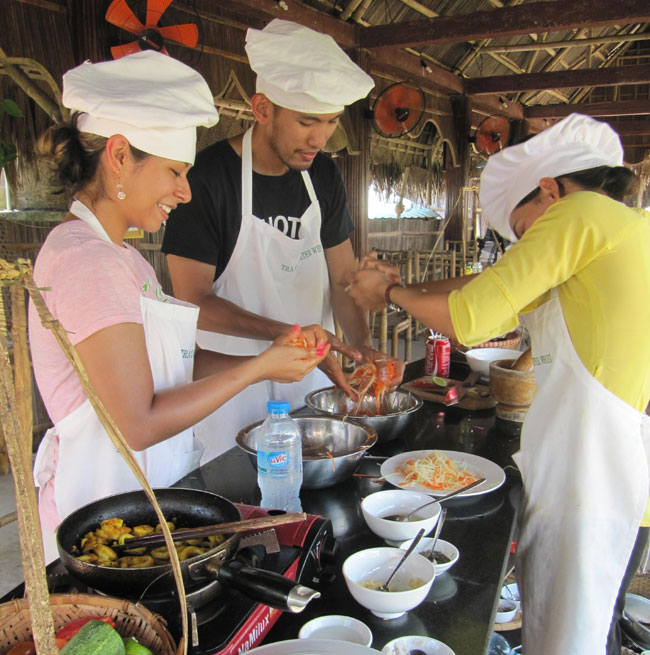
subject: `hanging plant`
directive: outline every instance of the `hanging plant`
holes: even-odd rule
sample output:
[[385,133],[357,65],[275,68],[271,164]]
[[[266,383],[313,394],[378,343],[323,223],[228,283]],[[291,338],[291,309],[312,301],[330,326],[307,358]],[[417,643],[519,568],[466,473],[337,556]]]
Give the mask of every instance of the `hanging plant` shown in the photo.
[[[0,138],[0,170],[17,159],[17,148],[16,144],[10,141],[5,141]],[[5,98],[0,103],[0,135],[2,132],[2,126],[4,121],[5,115],[15,118],[19,118],[23,116],[22,112],[16,103],[9,98]]]

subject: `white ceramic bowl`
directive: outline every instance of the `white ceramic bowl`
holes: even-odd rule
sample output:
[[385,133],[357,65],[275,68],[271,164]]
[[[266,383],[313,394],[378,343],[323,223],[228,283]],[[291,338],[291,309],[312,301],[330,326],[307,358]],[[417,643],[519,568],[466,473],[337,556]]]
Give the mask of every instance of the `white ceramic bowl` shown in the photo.
[[496,623],[506,623],[512,620],[515,616],[518,610],[519,606],[518,602],[501,598],[499,599],[499,603],[495,619]]
[[387,541],[391,545],[398,546],[405,540],[413,539],[418,533],[421,528],[425,528],[425,535],[429,534],[436,524],[440,516],[441,508],[440,503],[434,503],[429,505],[413,515],[420,518],[404,522],[389,520],[382,517],[398,514],[405,514],[434,499],[427,494],[404,490],[387,490],[373,493],[365,497],[361,504],[362,513],[370,530]]
[[[455,564],[459,557],[459,551],[454,545],[447,541],[438,538],[435,549],[436,552],[440,552],[447,557],[449,561],[440,564],[434,563],[436,576],[445,572]],[[415,552],[420,553],[429,551],[433,542],[433,537],[429,538],[422,538],[416,547]],[[400,549],[406,550],[412,542],[412,538],[400,544]]]
[[304,624],[300,630],[298,636],[301,639],[330,639],[347,642],[360,644],[366,646],[371,646],[373,636],[371,631],[366,624],[352,617],[340,615],[327,615],[318,617]]
[[380,655],[380,651],[365,646],[350,643],[346,644],[344,650],[340,641],[321,639],[311,639],[307,642],[299,639],[276,642],[262,645],[247,651],[245,651],[245,655],[305,655],[306,652],[310,655],[341,655],[343,652],[346,655]]
[[489,366],[492,361],[503,360],[516,360],[522,354],[520,351],[511,349],[487,347],[488,348],[479,348],[471,349],[465,352],[466,359],[472,371],[478,371],[482,377],[489,378]]
[[[417,606],[426,598],[435,577],[435,571],[432,563],[421,555],[413,552],[400,568],[391,582],[390,588],[397,590],[385,592],[365,587],[362,583],[385,582],[405,553],[398,548],[380,547],[360,551],[348,557],[342,567],[345,582],[351,594],[356,601],[377,616],[384,619],[397,618]],[[411,586],[417,582],[421,582],[416,586]]]
[[514,583],[510,583],[502,587],[500,596],[502,599],[511,600],[520,603],[520,596],[517,583],[515,581]]
[[419,650],[428,655],[455,655],[453,650],[445,644],[433,638],[421,636],[404,636],[392,640],[386,644],[382,650],[382,655],[404,655],[413,650]]

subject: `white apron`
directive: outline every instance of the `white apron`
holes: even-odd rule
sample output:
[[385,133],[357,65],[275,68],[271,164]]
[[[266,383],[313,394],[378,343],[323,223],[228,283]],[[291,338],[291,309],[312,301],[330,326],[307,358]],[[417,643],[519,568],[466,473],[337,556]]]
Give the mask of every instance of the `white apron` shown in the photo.
[[537,391],[522,430],[521,449],[514,457],[521,471],[525,490],[517,555],[517,576],[522,598],[523,622],[523,652],[528,655],[605,655],[607,636],[617,595],[648,499],[649,487],[648,447],[650,443],[648,418],[606,389],[587,370],[576,353],[567,328],[555,288],[549,301],[522,319],[531,335]]
[[[242,146],[242,216],[240,232],[232,255],[225,269],[212,286],[215,295],[262,316],[289,323],[302,325],[319,324],[329,331],[334,330],[328,272],[320,239],[321,217],[320,208],[308,171],[301,172],[311,203],[301,218],[300,238],[295,241],[253,214],[252,127],[244,134]],[[325,375],[316,369],[298,382],[290,384],[264,382],[249,386],[196,426],[198,436],[206,446],[202,462],[208,461],[231,447],[238,431],[252,423],[265,418],[267,399],[289,401],[293,410],[303,406],[305,394],[314,389],[332,384]],[[234,355],[257,355],[270,346],[268,341],[237,337],[199,330],[196,343],[202,348]]]
[[[111,441],[87,398],[82,404],[47,431],[38,449],[34,469],[34,476],[41,489],[53,479],[56,508],[61,520],[83,505],[105,496],[142,488],[140,484]],[[192,377],[198,307],[168,297],[162,301],[141,297],[140,302],[147,349],[155,391],[190,382]],[[189,428],[181,433],[142,451],[133,453],[153,488],[169,486],[199,465],[203,447],[193,436],[193,429]],[[101,224],[85,205],[75,200],[70,209],[71,213],[85,221],[105,240],[111,241]],[[58,557],[52,536],[55,526],[51,518],[42,519],[47,562]]]

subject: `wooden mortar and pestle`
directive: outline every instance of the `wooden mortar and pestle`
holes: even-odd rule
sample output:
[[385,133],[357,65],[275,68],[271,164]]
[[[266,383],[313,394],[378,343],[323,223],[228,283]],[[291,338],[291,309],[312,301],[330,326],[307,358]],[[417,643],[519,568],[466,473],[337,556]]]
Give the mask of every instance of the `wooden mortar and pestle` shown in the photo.
[[536,392],[536,387],[533,369],[532,353],[530,347],[515,360],[499,360],[491,362],[489,384],[491,394],[496,401],[496,417],[515,422],[523,422],[529,407]]

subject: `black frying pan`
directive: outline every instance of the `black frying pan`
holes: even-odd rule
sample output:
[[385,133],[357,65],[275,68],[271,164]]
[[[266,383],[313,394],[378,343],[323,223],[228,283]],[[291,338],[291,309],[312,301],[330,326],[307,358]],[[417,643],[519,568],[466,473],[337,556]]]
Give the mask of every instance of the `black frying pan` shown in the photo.
[[[57,544],[61,560],[69,572],[91,587],[110,595],[135,597],[172,592],[175,586],[171,565],[126,569],[107,567],[80,561],[71,554],[72,549],[88,531],[97,529],[103,520],[115,517],[122,518],[127,525],[132,526],[143,524],[156,525],[158,520],[153,507],[143,491],[135,491],[103,498],[80,508],[64,519],[57,530]],[[239,546],[240,535],[236,533],[228,536],[224,542],[207,552],[181,562],[181,569],[186,590],[200,587],[210,580],[216,579],[222,584],[233,586],[255,599],[273,607],[294,612],[301,611],[311,597],[300,607],[293,601],[297,593],[302,597],[310,595],[296,591],[297,583],[278,574],[242,565],[232,558]],[[208,492],[190,489],[171,488],[153,490],[167,520],[174,520],[176,528],[194,527],[241,520],[240,512],[234,504],[222,497]]]

